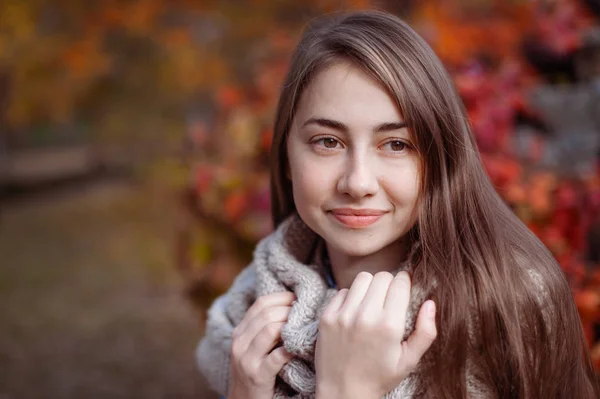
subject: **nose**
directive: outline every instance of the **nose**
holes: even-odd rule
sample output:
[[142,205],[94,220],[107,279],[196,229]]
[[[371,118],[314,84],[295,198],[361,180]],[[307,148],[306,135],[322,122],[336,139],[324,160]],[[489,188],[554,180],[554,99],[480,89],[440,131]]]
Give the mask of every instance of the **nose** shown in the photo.
[[340,193],[349,195],[355,199],[359,199],[366,196],[372,196],[376,194],[379,188],[379,185],[376,173],[373,166],[369,164],[367,157],[355,155],[356,156],[349,156],[344,169],[344,172],[338,181],[337,188]]

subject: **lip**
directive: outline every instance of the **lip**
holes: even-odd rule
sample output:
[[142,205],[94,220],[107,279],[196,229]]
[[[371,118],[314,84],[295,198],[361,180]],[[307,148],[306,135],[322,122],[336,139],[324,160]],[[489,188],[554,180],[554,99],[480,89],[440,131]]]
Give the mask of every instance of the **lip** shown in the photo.
[[341,208],[331,210],[331,214],[340,222],[349,227],[354,228],[363,228],[371,225],[381,218],[386,212],[381,210],[373,209],[363,209]]

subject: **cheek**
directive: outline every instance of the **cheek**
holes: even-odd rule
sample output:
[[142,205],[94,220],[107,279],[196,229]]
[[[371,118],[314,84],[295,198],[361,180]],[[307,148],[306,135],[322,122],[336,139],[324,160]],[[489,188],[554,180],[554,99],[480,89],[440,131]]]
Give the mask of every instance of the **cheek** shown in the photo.
[[304,202],[309,204],[318,206],[317,202],[323,202],[335,189],[340,168],[339,162],[332,158],[320,157],[316,155],[303,143],[296,137],[290,139],[287,145],[290,174],[294,198],[297,207],[302,207]]
[[318,168],[314,165],[306,164],[298,168],[292,167],[292,185],[295,202],[298,207],[317,206],[321,205],[324,200],[331,189],[331,180],[329,176],[323,172],[322,168]]
[[404,167],[399,170],[391,171],[383,178],[381,183],[385,190],[391,198],[390,199],[397,206],[406,208],[407,207],[416,207],[419,199],[420,181],[420,177],[416,166]]
[[323,197],[323,187],[326,183],[320,170],[318,163],[310,159],[310,155],[304,151],[298,143],[292,142],[288,147],[288,154],[290,174],[294,200],[297,208],[305,208],[315,204],[315,202],[319,202],[321,197]]

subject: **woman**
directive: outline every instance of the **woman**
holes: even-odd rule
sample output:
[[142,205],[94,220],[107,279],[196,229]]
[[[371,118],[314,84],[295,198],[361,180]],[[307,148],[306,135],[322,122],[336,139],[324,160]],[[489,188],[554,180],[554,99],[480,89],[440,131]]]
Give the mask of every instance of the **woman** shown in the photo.
[[216,300],[209,311],[206,334],[197,351],[200,368],[214,388],[231,399],[285,397],[316,398],[598,398],[598,389],[575,304],[561,269],[540,241],[518,220],[498,196],[484,170],[462,103],[438,57],[408,25],[391,15],[375,10],[318,18],[306,30],[296,50],[278,103],[272,151],[272,216],[276,230],[257,245],[253,262],[239,275],[229,292]]

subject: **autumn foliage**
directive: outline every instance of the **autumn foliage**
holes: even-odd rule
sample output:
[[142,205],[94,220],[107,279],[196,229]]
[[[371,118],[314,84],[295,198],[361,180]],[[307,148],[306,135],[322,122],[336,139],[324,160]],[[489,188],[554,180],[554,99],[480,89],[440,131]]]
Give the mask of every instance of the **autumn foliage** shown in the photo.
[[600,371],[600,266],[600,179],[600,163],[581,169],[568,164],[550,164],[552,140],[560,129],[551,123],[529,94],[541,88],[584,86],[600,74],[600,56],[596,56],[596,65],[581,67],[576,59],[586,45],[586,35],[600,24],[588,0],[521,1],[483,0],[368,1],[309,0],[301,2],[252,1],[245,5],[238,2],[175,0],[104,0],[74,1],[8,0],[0,2],[0,133],[9,143],[21,141],[24,133],[41,124],[89,126],[93,133],[117,142],[126,158],[136,157],[144,144],[156,152],[175,153],[186,171],[176,262],[189,284],[189,292],[202,308],[224,290],[249,259],[256,241],[271,231],[270,219],[268,159],[276,101],[290,55],[305,21],[322,13],[375,6],[401,14],[428,40],[447,66],[464,101],[489,176],[506,202],[553,253],[569,279],[596,364]]
[[[454,1],[422,1],[409,14],[410,21],[432,45],[446,64],[465,103],[489,175],[501,195],[528,227],[540,238],[556,257],[569,280],[593,354],[596,366],[600,371],[600,344],[597,330],[600,323],[600,268],[589,259],[591,231],[600,224],[600,164],[582,173],[569,173],[546,165],[548,127],[530,100],[529,93],[542,85],[559,82],[569,84],[568,79],[557,74],[549,77],[530,63],[523,51],[526,40],[562,56],[574,54],[583,44],[583,34],[599,22],[577,1],[557,1],[557,6],[551,10],[545,10],[543,2],[479,2],[474,6]],[[259,47],[265,56],[257,58],[251,65],[253,73],[248,81],[231,82],[214,91],[218,117],[196,140],[199,149],[191,169],[192,178],[190,195],[193,212],[200,220],[221,221],[219,225],[228,235],[251,245],[270,231],[267,155],[270,144],[272,115],[277,95],[277,85],[283,78],[288,56],[295,42],[278,31],[265,36]],[[209,290],[211,280],[220,282],[215,292],[222,291],[248,258],[234,259],[226,250],[216,250],[206,235],[199,233],[202,238],[190,246],[203,247],[202,287]],[[518,143],[518,121],[526,120],[536,133],[529,136],[525,146]],[[224,280],[223,269],[232,269]]]

